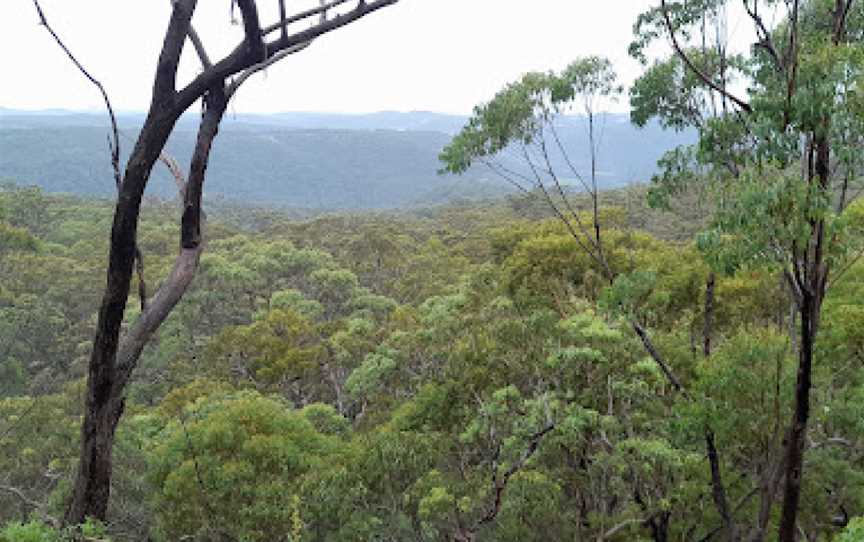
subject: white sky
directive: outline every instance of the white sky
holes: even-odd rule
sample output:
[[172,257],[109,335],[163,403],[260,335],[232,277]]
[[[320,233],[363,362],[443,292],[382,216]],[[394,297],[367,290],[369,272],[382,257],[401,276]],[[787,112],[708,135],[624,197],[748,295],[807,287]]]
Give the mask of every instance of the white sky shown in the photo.
[[[397,5],[383,9],[347,27],[319,38],[310,48],[278,64],[245,85],[232,106],[239,113],[294,111],[368,112],[384,110],[420,110],[465,113],[526,71],[559,69],[578,56],[601,55],[611,58],[624,84],[629,84],[641,69],[626,53],[636,15],[657,2],[650,0],[401,0]],[[156,59],[170,11],[169,0],[40,0],[48,20],[88,69],[104,84],[117,110],[145,111],[148,105]],[[0,73],[4,74],[0,90],[0,107],[23,109],[102,109],[98,91],[86,82],[40,26],[31,0],[3,0],[4,8],[0,23]],[[214,58],[231,49],[240,39],[241,28],[229,24],[229,0],[199,0],[195,22]],[[264,25],[273,20],[277,0],[258,0]],[[197,69],[191,46],[186,47],[182,72],[187,80]],[[291,11],[318,4],[313,0],[286,0]],[[627,109],[625,99],[616,109]]]

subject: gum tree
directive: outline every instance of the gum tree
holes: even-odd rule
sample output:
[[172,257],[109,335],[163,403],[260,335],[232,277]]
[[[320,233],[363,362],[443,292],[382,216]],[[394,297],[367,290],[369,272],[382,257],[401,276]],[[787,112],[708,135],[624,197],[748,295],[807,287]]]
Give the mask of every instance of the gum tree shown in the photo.
[[[118,193],[110,241],[107,275],[87,376],[86,408],[81,431],[80,459],[71,499],[64,518],[67,524],[81,524],[89,517],[105,520],[111,486],[112,454],[115,432],[124,409],[124,394],[146,343],[182,297],[194,277],[203,248],[201,199],[211,148],[229,101],[241,85],[253,74],[306,47],[317,37],[348,25],[376,11],[394,4],[399,0],[320,0],[319,6],[289,15],[284,0],[279,0],[279,18],[270,25],[261,23],[257,0],[231,0],[241,14],[244,37],[226,57],[212,60],[191,22],[198,5],[197,0],[172,0],[172,15],[166,29],[154,79],[152,99],[143,126],[129,158],[121,172],[117,131],[108,97],[102,86],[76,59],[50,27],[37,1],[33,0],[42,23],[73,62],[103,95],[113,124],[112,160]],[[137,234],[142,198],[152,170],[160,157],[166,161],[177,179],[183,205],[179,229],[179,250],[173,269],[152,297],[140,288],[142,312],[121,336],[121,331],[134,271],[142,269],[144,259],[137,247]],[[200,100],[202,114],[188,176],[162,153],[166,142],[181,115]],[[191,43],[201,63],[201,71],[186,85],[178,85],[178,64],[187,42]]]
[[[848,208],[861,175],[862,115],[860,87],[864,57],[861,42],[864,19],[861,3],[850,0],[743,0],[743,17],[752,27],[756,41],[749,50],[733,56],[725,45],[726,10],[741,9],[741,3],[718,0],[675,2],[664,0],[638,18],[631,53],[645,61],[645,47],[662,37],[671,45],[672,55],[649,66],[630,94],[634,120],[640,123],[654,116],[669,126],[698,126],[699,144],[689,149],[677,149],[662,160],[663,171],[654,179],[652,194],[660,202],[699,182],[713,186],[717,205],[713,227],[699,238],[701,247],[716,270],[730,272],[765,265],[781,273],[794,304],[798,325],[791,337],[798,358],[792,416],[784,437],[775,438],[775,459],[760,478],[758,490],[762,498],[757,524],[748,536],[755,541],[765,538],[774,504],[782,486],[782,506],[778,535],[780,541],[791,542],[798,536],[798,523],[816,352],[823,302],[831,282],[839,279],[855,241],[848,236]],[[699,99],[722,103],[722,111],[704,120],[693,105]],[[707,25],[720,39],[707,49],[698,40]]]

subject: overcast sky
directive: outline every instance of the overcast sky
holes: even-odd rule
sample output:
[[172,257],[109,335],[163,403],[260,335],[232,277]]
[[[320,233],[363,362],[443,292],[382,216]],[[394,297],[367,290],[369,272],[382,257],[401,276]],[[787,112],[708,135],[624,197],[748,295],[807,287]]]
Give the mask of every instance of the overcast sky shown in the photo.
[[[343,29],[321,37],[310,48],[281,62],[245,85],[232,106],[239,113],[295,111],[369,112],[387,110],[465,113],[526,71],[560,69],[577,56],[602,55],[611,58],[625,85],[639,73],[639,66],[626,55],[636,14],[657,2],[642,0],[401,0],[398,4],[375,13]],[[41,0],[49,21],[77,56],[106,87],[117,110],[147,110],[156,59],[170,11],[169,0]],[[101,109],[100,95],[76,71],[40,25],[31,0],[2,0],[5,8],[0,23],[0,71],[4,74],[0,92],[0,107],[24,109]],[[240,38],[240,27],[230,25],[229,0],[200,0],[195,22],[213,57],[230,49]],[[198,70],[190,47],[186,48],[182,71],[186,80]],[[258,0],[265,24],[272,17],[277,0]],[[287,0],[295,10],[318,3],[313,0]],[[626,109],[626,99],[617,108]]]

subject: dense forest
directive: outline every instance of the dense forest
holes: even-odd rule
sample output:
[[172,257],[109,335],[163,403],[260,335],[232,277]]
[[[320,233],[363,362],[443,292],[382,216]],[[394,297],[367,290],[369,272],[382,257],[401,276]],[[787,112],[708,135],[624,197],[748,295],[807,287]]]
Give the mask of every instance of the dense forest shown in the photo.
[[[701,428],[710,419],[737,518],[758,517],[758,478],[786,419],[795,371],[789,296],[776,272],[760,268],[718,279],[714,293],[716,349],[708,360],[703,356],[706,263],[691,239],[699,227],[700,203],[693,199],[674,213],[647,209],[644,190],[606,193],[607,257],[618,274],[651,274],[650,281],[609,289],[559,221],[534,198],[515,198],[499,204],[438,207],[407,214],[327,215],[303,222],[266,209],[223,208],[208,215],[208,244],[197,280],[144,353],[118,432],[110,518],[111,540],[377,540],[441,540],[472,530],[487,540],[633,540],[662,528],[669,540],[701,540],[723,525],[713,502]],[[6,185],[0,195],[2,223],[0,350],[3,398],[0,402],[0,522],[61,516],[77,457],[84,375],[98,296],[112,202],[46,194],[38,189]],[[801,524],[813,539],[839,532],[834,517],[863,511],[861,443],[864,438],[864,382],[860,357],[864,346],[863,265],[853,266],[826,300],[807,480]],[[140,243],[147,256],[147,282],[164,275],[174,258],[176,201],[151,200],[144,206]],[[691,392],[686,401],[670,386],[629,328],[627,313],[636,311]],[[6,529],[8,540],[42,540],[23,534],[37,524]],[[141,306],[131,299],[129,320]]]
[[[577,55],[564,69],[530,72],[507,84],[449,131],[244,128],[219,132],[234,95],[246,80],[330,33],[394,4],[399,0],[333,0],[289,16],[282,0],[272,25],[262,24],[256,0],[231,0],[240,42],[214,62],[193,25],[196,0],[173,0],[147,114],[131,129],[118,125],[107,92],[66,47],[34,0],[41,24],[103,97],[111,124],[102,174],[69,143],[35,161],[54,182],[74,182],[74,175],[109,180],[93,195],[51,193],[16,170],[53,133],[86,146],[97,129],[58,125],[0,130],[7,157],[0,190],[0,542],[167,541],[231,542],[628,540],[762,542],[864,542],[864,198],[864,3],[853,0],[746,0],[736,8],[756,41],[738,49],[728,41],[731,5],[723,0],[659,1],[636,19],[629,54],[641,63],[641,74],[626,89],[609,58]],[[650,183],[611,188],[608,178],[635,150],[658,149],[660,128],[681,139],[652,166]],[[627,97],[635,138],[615,149],[604,148],[605,108]],[[417,179],[432,175],[469,182],[468,197],[415,197]],[[186,41],[201,68],[187,82],[177,83]],[[313,202],[316,189],[340,194],[331,214]],[[205,179],[229,179],[219,198],[205,197]],[[509,187],[489,196],[478,170]],[[353,186],[341,171],[351,170],[369,182]],[[162,190],[144,191],[161,174]],[[319,122],[302,114],[287,122]]]

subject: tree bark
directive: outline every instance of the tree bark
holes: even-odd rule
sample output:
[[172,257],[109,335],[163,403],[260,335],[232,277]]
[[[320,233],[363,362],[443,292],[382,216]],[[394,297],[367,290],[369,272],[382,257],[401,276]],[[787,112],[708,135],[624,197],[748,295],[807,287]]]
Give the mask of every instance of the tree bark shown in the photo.
[[810,407],[810,397],[813,349],[816,333],[814,314],[818,310],[816,301],[811,292],[804,292],[802,296],[801,317],[801,340],[795,394],[795,408],[786,451],[783,505],[778,539],[782,542],[794,542],[797,538],[797,512],[799,507],[806,433]]
[[150,113],[127,166],[116,207],[112,230],[106,290],[100,308],[96,335],[89,363],[84,421],[82,425],[80,461],[70,503],[65,515],[66,523],[78,524],[90,517],[102,520],[106,518],[110,486],[113,442],[115,430],[123,411],[123,399],[117,388],[116,356],[119,344],[119,334],[129,292],[135,257],[138,218],[144,187],[153,165],[164,145],[177,118]]
[[[794,412],[785,455],[785,473],[783,503],[778,535],[780,542],[796,542],[798,534],[797,517],[800,501],[806,433],[810,410],[810,395],[812,384],[812,370],[814,350],[818,331],[821,307],[827,282],[828,270],[824,255],[825,227],[824,220],[815,218],[810,221],[811,237],[809,245],[804,252],[803,276],[798,278],[800,289],[799,313],[801,318],[799,360],[796,381]],[[830,146],[825,134],[815,140],[816,153],[814,171],[815,175],[811,177],[810,183],[819,183],[818,189],[828,191],[830,176]]]

